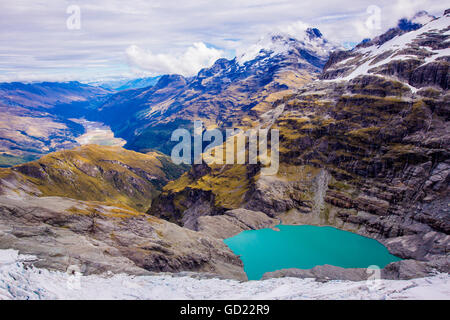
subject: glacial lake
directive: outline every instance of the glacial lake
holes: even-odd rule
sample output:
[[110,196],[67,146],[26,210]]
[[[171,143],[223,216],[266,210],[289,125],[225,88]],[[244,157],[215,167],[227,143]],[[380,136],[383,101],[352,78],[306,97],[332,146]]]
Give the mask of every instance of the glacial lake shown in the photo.
[[264,273],[288,268],[309,269],[319,265],[332,265],[347,268],[366,268],[371,265],[375,265],[381,268],[390,263],[401,259],[393,255],[378,241],[354,233],[341,230],[331,227],[323,227],[304,225],[277,225],[278,230],[266,229],[244,231],[233,237],[224,240],[225,244],[237,255],[239,255],[244,264],[244,268],[249,280],[260,280]]

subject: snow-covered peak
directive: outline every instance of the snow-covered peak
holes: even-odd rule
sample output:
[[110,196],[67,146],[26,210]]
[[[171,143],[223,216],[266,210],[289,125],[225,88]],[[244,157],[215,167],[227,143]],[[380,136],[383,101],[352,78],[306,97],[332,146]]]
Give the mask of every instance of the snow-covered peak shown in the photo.
[[424,36],[427,32],[434,31],[441,32],[445,34],[450,34],[449,30],[445,32],[443,31],[450,26],[450,15],[447,15],[431,21],[427,23],[420,28],[416,30],[412,31],[399,35],[384,43],[380,45],[373,45],[369,47],[359,48],[355,51],[365,53],[379,54],[391,50],[402,48],[413,44],[414,40],[418,40]]
[[424,25],[437,18],[435,16],[428,14],[429,13],[425,11],[421,11],[417,13],[409,20],[413,23]]
[[274,32],[267,34],[261,38],[254,44],[237,53],[237,61],[242,65],[259,57],[275,56],[281,54],[287,54],[295,49],[307,51],[311,54],[321,58],[325,58],[339,46],[325,39],[320,31],[316,28],[312,28],[301,23],[297,23],[277,32]]
[[415,23],[421,22],[419,26],[405,32],[405,30],[394,33],[391,32],[399,29],[392,29],[371,41],[357,47],[343,56],[345,58],[329,66],[325,72],[324,79],[347,80],[351,80],[361,75],[372,74],[383,74],[386,65],[399,62],[403,60],[412,60],[417,68],[436,61],[440,58],[450,56],[450,43],[448,39],[450,35],[450,13],[439,18],[431,16],[424,12],[420,12],[411,20]]

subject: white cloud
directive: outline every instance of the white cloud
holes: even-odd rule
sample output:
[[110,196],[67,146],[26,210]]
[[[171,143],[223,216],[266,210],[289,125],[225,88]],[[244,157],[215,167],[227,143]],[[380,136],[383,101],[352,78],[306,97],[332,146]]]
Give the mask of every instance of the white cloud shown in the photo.
[[202,68],[209,67],[218,59],[225,56],[225,52],[214,48],[208,47],[203,42],[196,42],[184,52],[179,54],[171,54],[163,53],[155,54],[150,51],[146,51],[136,45],[132,45],[127,48],[126,51],[127,56],[131,64],[156,75],[159,74],[180,74],[184,76],[192,76],[198,73]]
[[[443,1],[425,0],[351,0],[343,4],[342,0],[301,1],[297,0],[184,0],[136,0],[125,2],[121,0],[15,0],[0,2],[0,80],[31,78],[91,79],[99,77],[132,74],[135,68],[143,69],[135,61],[139,61],[145,69],[154,72],[178,72],[189,74],[211,62],[207,60],[219,51],[225,52],[227,56],[239,47],[248,48],[263,35],[277,30],[278,26],[294,24],[288,27],[288,32],[296,33],[304,27],[301,23],[294,25],[297,20],[318,28],[326,38],[338,42],[357,42],[370,35],[364,26],[367,16],[366,8],[374,3],[381,8],[381,29],[377,34],[393,26],[398,19],[421,10],[426,10],[435,15],[441,15],[448,5]],[[81,30],[68,30],[66,26],[67,15],[66,10],[69,4],[79,5],[81,10]],[[136,57],[133,61],[125,51],[133,45],[137,46]],[[194,43],[208,44],[205,48],[195,48]],[[192,57],[187,53],[193,51]]]
[[306,23],[302,21],[297,21],[295,22],[287,25],[283,25],[277,28],[282,32],[296,39],[304,37],[304,33],[306,29],[312,27]]

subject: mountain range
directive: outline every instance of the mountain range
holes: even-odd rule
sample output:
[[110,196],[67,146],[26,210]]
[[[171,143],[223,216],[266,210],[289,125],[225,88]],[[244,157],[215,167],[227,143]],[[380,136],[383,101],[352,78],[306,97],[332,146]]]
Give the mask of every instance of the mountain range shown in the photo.
[[125,78],[112,80],[106,80],[100,81],[88,82],[89,85],[100,87],[108,90],[119,91],[130,89],[135,89],[147,87],[152,86],[156,84],[160,77],[159,75],[154,77],[146,77],[134,79]]
[[[74,263],[84,265],[86,274],[108,271],[137,274],[190,271],[208,273],[239,279],[246,279],[241,260],[221,241],[244,230],[273,227],[280,222],[290,224],[328,225],[377,239],[402,260],[388,265],[382,275],[390,279],[421,277],[435,271],[449,272],[450,227],[449,196],[450,169],[448,69],[450,61],[450,13],[448,9],[442,17],[433,17],[423,12],[371,40],[367,39],[351,50],[346,50],[326,39],[317,28],[309,28],[297,37],[281,33],[268,35],[235,59],[220,59],[194,76],[164,75],[158,78],[107,87],[87,85],[76,82],[64,83],[0,84],[0,165],[11,167],[0,170],[0,247],[17,249],[24,253],[37,255],[43,267],[61,270]],[[264,125],[280,131],[280,167],[275,176],[261,175],[263,164],[233,165],[195,165],[191,167],[175,165],[168,156],[173,145],[170,141],[172,130],[179,128],[192,129],[192,120],[202,120],[206,128],[254,128]],[[124,148],[116,146],[80,145],[78,137],[86,132],[79,119],[108,125],[116,137],[126,140]]]
[[243,128],[253,126],[261,115],[271,110],[272,103],[290,93],[296,88],[313,79],[318,77],[327,60],[329,50],[336,47],[328,42],[317,29],[308,29],[300,40],[282,34],[270,35],[255,45],[256,49],[253,55],[246,54],[233,60],[219,59],[212,67],[203,69],[194,77],[188,78],[178,75],[165,75],[152,87],[120,92],[110,97],[98,110],[97,117],[109,125],[118,136],[127,140],[127,148],[138,151],[154,149],[167,153],[171,150],[170,136],[172,131],[179,127],[190,127],[193,119],[202,120],[207,128]]
[[63,149],[70,149],[77,145],[76,138],[85,132],[83,126],[76,122],[70,120],[70,117],[81,117],[90,106],[95,104],[100,99],[111,93],[107,90],[82,84],[78,82],[54,83],[49,82],[35,83],[24,83],[12,82],[12,83],[0,83],[0,167],[8,166],[21,163],[38,158],[47,153]]

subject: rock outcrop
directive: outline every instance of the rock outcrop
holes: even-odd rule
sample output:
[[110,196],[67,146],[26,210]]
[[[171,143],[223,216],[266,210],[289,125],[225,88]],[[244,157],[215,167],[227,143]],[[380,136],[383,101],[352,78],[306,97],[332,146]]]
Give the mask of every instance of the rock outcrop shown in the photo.
[[176,225],[144,214],[131,209],[118,206],[110,206],[96,202],[88,202],[59,197],[50,197],[40,198],[21,194],[16,196],[6,195],[0,196],[0,249],[18,249],[21,253],[34,255],[39,258],[33,265],[44,268],[65,271],[73,269],[86,275],[107,273],[150,274],[150,272],[195,272],[213,274],[227,278],[245,280],[246,276],[243,270],[242,263],[221,240]]
[[402,260],[388,264],[383,269],[345,268],[329,265],[317,266],[311,269],[283,269],[272,272],[268,272],[263,275],[262,280],[274,278],[282,278],[286,277],[297,278],[312,278],[322,282],[337,280],[362,281],[366,280],[371,281],[379,279],[396,280],[407,280],[415,278],[428,276],[438,270],[447,273],[450,271],[449,262],[445,260],[441,260],[430,262],[426,262],[414,260]]
[[194,229],[203,233],[219,239],[226,239],[246,230],[256,230],[266,228],[275,227],[279,222],[279,220],[270,218],[265,213],[243,209],[236,209],[227,211],[222,215],[211,216],[207,215],[202,216],[197,219]]

